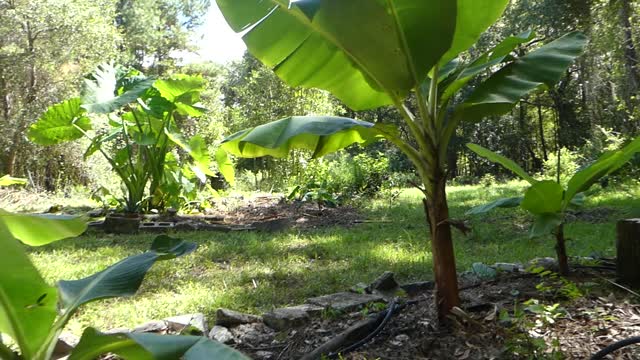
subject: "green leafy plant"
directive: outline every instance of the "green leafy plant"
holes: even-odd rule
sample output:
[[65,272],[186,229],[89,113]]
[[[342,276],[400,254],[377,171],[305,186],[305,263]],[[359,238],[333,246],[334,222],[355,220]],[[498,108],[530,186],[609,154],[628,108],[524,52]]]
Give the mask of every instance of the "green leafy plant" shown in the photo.
[[308,202],[313,202],[317,204],[320,211],[323,206],[328,207],[336,207],[339,203],[337,196],[328,189],[325,181],[321,182],[323,183],[311,182],[303,185],[299,185],[294,188],[286,198],[290,201],[294,200]]
[[[483,32],[499,18],[508,4],[509,0],[357,0],[343,1],[321,0],[216,0],[230,27],[237,32],[245,31],[243,38],[249,51],[290,85],[328,90],[353,110],[363,110],[392,105],[400,112],[408,129],[408,139],[386,124],[323,116],[291,117],[242,131],[228,137],[221,146],[224,150],[238,157],[286,156],[292,148],[309,149],[316,158],[356,143],[364,144],[383,138],[397,146],[414,165],[421,180],[430,230],[439,319],[445,319],[451,308],[460,305],[446,189],[447,171],[446,162],[449,143],[462,121],[473,122],[509,112],[522,97],[536,90],[552,87],[584,49],[587,37],[575,31],[535,49],[530,47],[535,34],[528,32],[507,38],[476,59],[464,62],[457,56],[475,44]],[[457,95],[471,80],[498,68],[464,98]],[[518,56],[515,50],[522,46],[530,49],[526,55]],[[413,109],[408,100],[415,100]]]
[[12,177],[8,175],[3,175],[5,176],[0,177],[0,186],[22,185],[28,184],[26,179]]
[[[206,175],[215,176],[210,167],[211,163],[206,145],[201,137],[197,135],[186,141],[180,131],[180,123],[189,117],[200,117],[205,110],[197,106],[204,83],[202,77],[194,76],[174,75],[167,79],[150,78],[135,70],[129,70],[103,63],[84,83],[82,98],[73,98],[52,106],[30,128],[28,134],[31,141],[43,145],[51,145],[76,140],[84,137],[90,140],[90,144],[84,154],[85,158],[99,152],[105,157],[122,181],[126,195],[123,201],[125,211],[135,213],[143,209],[162,208],[180,196],[178,190],[183,188],[185,178],[192,182],[196,178],[206,184]],[[190,170],[188,177],[183,170],[178,181],[168,175],[175,171],[176,158],[171,152],[177,146],[190,155],[192,162],[184,168]],[[226,165],[221,158],[220,163]]]
[[[59,281],[55,288],[46,283],[31,262],[22,243],[33,246],[41,246],[61,239],[80,235],[86,228],[85,222],[76,218],[60,216],[40,216],[13,214],[0,209],[0,240],[3,250],[0,254],[0,259],[3,265],[0,270],[0,358],[10,360],[26,359],[33,360],[49,360],[55,348],[58,338],[66,324],[82,305],[101,299],[133,295],[140,286],[145,275],[155,262],[183,256],[195,250],[196,245],[162,235],[155,239],[149,251],[125,259],[96,274],[79,280]],[[228,347],[202,337],[186,336],[165,336],[150,334],[103,334],[93,328],[86,328],[78,345],[68,357],[74,360],[92,360],[106,353],[113,353],[125,359],[165,359],[169,358],[200,359],[220,358],[225,359],[244,359],[245,357]],[[13,351],[4,341],[8,336],[19,349],[19,353]]]
[[556,238],[556,250],[560,272],[563,276],[569,273],[569,268],[565,242],[564,230],[565,214],[570,207],[581,205],[584,201],[584,192],[600,179],[616,171],[633,158],[636,153],[640,151],[640,136],[619,150],[606,152],[596,161],[576,173],[568,180],[566,189],[556,181],[547,180],[541,181],[536,180],[513,161],[501,155],[475,144],[466,145],[478,155],[491,161],[499,164],[529,182],[531,186],[526,189],[524,196],[499,200],[473,208],[467,214],[478,214],[485,213],[496,208],[521,207],[536,217],[530,231],[530,237],[537,237],[554,233]]

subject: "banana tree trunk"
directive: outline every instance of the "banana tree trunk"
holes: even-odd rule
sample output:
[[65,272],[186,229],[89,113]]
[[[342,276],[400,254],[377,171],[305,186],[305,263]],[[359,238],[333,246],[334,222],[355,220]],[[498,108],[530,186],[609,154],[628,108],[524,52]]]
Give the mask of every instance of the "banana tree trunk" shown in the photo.
[[434,191],[432,197],[423,200],[425,211],[429,225],[431,238],[434,273],[436,285],[436,306],[438,310],[438,316],[440,321],[444,321],[452,308],[460,305],[455,259],[446,193],[446,176],[441,172],[437,172],[434,181],[433,187]]
[[564,233],[564,224],[561,224],[556,231],[556,251],[558,259],[559,273],[564,276],[568,275],[569,273],[568,256],[567,256],[565,240]]

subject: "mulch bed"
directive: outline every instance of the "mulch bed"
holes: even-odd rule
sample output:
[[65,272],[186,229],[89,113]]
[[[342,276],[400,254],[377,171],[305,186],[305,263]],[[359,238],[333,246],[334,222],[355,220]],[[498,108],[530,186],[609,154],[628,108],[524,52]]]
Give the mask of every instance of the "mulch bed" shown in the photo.
[[[344,359],[552,359],[560,358],[586,359],[604,347],[618,340],[640,335],[640,306],[634,296],[609,284],[601,277],[613,277],[613,273],[606,270],[576,269],[570,278],[582,291],[582,296],[572,300],[541,292],[535,287],[543,281],[538,275],[516,273],[500,274],[497,280],[486,282],[468,281],[461,284],[462,311],[445,326],[437,326],[432,292],[425,292],[413,298],[418,303],[406,307],[396,315],[376,338],[356,351],[342,355]],[[267,328],[262,332],[256,328],[253,340],[235,346],[255,359],[298,359],[323,344],[366,316],[365,311],[346,314],[327,314],[298,329],[277,333]],[[511,317],[511,322],[501,318],[500,313],[506,311],[513,315],[514,304],[523,302],[531,298],[539,299],[541,303],[551,305],[558,302],[564,310],[563,314],[552,323],[545,323],[540,316],[528,311],[520,320]],[[632,345],[616,352],[610,359],[640,359],[640,346]],[[562,353],[565,357],[554,357],[553,351]],[[525,320],[530,326],[522,325]]]

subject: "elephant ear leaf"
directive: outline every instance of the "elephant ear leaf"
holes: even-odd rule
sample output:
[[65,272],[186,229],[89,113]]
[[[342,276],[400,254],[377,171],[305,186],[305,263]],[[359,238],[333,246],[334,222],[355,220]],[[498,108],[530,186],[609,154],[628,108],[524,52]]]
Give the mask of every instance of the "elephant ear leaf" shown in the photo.
[[103,114],[107,114],[119,109],[126,105],[135,101],[145,93],[153,84],[155,80],[151,78],[139,77],[131,80],[126,89],[119,95],[119,82],[117,69],[111,64],[101,64],[94,72],[89,79],[85,79],[84,84],[82,100],[82,107],[91,113]]
[[551,87],[560,80],[562,76],[576,58],[582,54],[587,44],[587,39],[585,35],[579,32],[572,32],[529,53],[516,59],[491,76],[476,88],[464,102],[455,109],[454,117],[469,121],[478,121],[487,116],[504,114],[511,110],[522,97],[540,88]]
[[219,172],[223,175],[224,179],[233,187],[235,183],[235,173],[234,166],[226,151],[221,147],[219,147],[215,154]]
[[[33,220],[33,216],[10,213],[0,209],[0,241],[2,248],[0,252],[0,280],[0,333],[9,335],[17,344],[21,350],[22,357],[26,359],[34,358],[34,354],[45,344],[50,328],[57,315],[57,292],[55,288],[47,285],[35,267],[31,263],[23,245],[19,244],[19,240],[28,244],[40,244],[78,235],[84,231],[83,223],[78,227],[77,221],[63,220],[49,220],[45,225]],[[37,229],[24,229],[33,226],[38,226]]]
[[241,131],[228,137],[222,142],[221,147],[227,152],[238,157],[251,158],[270,156],[282,158],[287,156],[292,149],[304,149],[313,152],[314,159],[347,147],[355,143],[366,144],[376,141],[383,137],[380,127],[372,123],[342,117],[314,116],[299,117],[293,116]]
[[536,183],[536,180],[532,178],[528,173],[517,164],[514,161],[494,152],[491,151],[479,145],[470,143],[466,145],[468,148],[480,156],[492,162],[497,163],[519,176],[523,179],[527,181],[532,185]]
[[81,100],[78,98],[74,98],[52,106],[34,123],[30,127],[28,133],[28,138],[33,142],[40,145],[54,145],[78,139],[83,136],[83,132],[91,129],[91,120],[86,116],[85,111],[81,106]]
[[565,202],[565,206],[568,206],[577,194],[585,191],[601,178],[617,170],[633,158],[636,153],[640,151],[640,136],[622,148],[616,151],[608,152],[603,155],[594,163],[582,170],[578,172],[569,180]]
[[69,360],[92,360],[108,353],[114,354],[125,360],[169,360],[173,359],[196,360],[214,359],[225,360],[249,360],[246,356],[231,348],[216,341],[210,340],[204,337],[190,336],[178,336],[141,333],[103,334],[92,328],[87,328],[84,332],[79,343],[70,355]]
[[60,281],[58,285],[61,301],[61,308],[67,316],[73,313],[79,306],[92,301],[105,298],[131,296],[138,290],[147,272],[156,261],[170,259],[185,255],[195,250],[195,244],[172,238],[165,235],[159,235],[154,241],[150,250],[142,254],[131,256],[119,262],[100,272],[83,279],[70,281]]

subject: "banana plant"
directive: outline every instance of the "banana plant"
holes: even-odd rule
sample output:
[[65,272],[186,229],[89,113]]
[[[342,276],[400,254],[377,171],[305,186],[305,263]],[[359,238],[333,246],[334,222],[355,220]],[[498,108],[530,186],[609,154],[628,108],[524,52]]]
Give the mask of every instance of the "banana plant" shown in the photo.
[[[405,139],[384,123],[371,124],[356,120],[323,116],[291,117],[240,132],[227,138],[222,147],[231,154],[242,157],[286,156],[291,148],[309,149],[318,157],[356,143],[366,143],[382,138],[393,143],[410,159],[420,177],[430,232],[436,291],[436,302],[441,320],[445,318],[451,308],[459,305],[456,269],[446,191],[446,157],[450,141],[462,121],[479,121],[485,117],[505,114],[524,96],[536,90],[552,87],[584,49],[587,41],[583,34],[575,32],[533,49],[534,33],[528,32],[507,38],[485,53],[469,61],[462,61],[460,55],[474,45],[484,31],[501,16],[509,0],[216,0],[230,27],[237,32],[244,32],[243,39],[249,51],[289,85],[322,89],[330,92],[353,110],[363,110],[392,105],[401,113],[412,139]],[[460,92],[474,77],[492,73],[465,98]],[[527,48],[529,54],[518,57],[517,47]],[[409,105],[409,99],[415,99],[415,109]]]
[[[0,270],[0,358],[7,360],[51,360],[59,336],[70,318],[76,313],[80,306],[96,300],[133,295],[139,288],[147,272],[155,262],[172,259],[195,251],[196,245],[162,235],[157,237],[147,252],[127,258],[98,273],[79,280],[59,281],[56,287],[48,285],[31,262],[23,244],[34,246],[41,246],[66,238],[78,236],[86,230],[86,223],[80,219],[64,216],[43,216],[15,214],[0,209],[0,241],[2,248],[0,259],[3,265]],[[189,336],[165,336],[150,334],[102,334],[93,328],[86,328],[78,345],[69,355],[69,359],[92,360],[108,353],[113,353],[125,359],[247,359],[243,355],[222,344],[203,337]],[[2,343],[8,336],[20,351],[14,351],[10,345]]]
[[[43,145],[52,145],[75,140],[85,137],[91,141],[84,155],[86,159],[99,150],[121,179],[126,189],[125,212],[138,212],[143,208],[160,208],[180,195],[167,173],[173,171],[167,167],[171,150],[177,146],[183,148],[192,158],[188,174],[206,184],[206,175],[215,176],[210,167],[208,152],[200,135],[185,141],[180,131],[180,121],[186,117],[200,117],[205,110],[197,106],[204,83],[202,77],[175,75],[168,79],[149,78],[136,71],[123,69],[109,64],[103,64],[98,67],[89,79],[85,80],[82,98],[73,98],[52,106],[30,128],[28,134],[31,141]],[[107,129],[91,132],[93,128],[99,127],[101,118]],[[145,192],[148,184],[149,190],[148,197]]]
[[556,238],[556,251],[558,259],[560,274],[565,275],[569,273],[568,257],[566,250],[564,231],[565,215],[569,207],[581,205],[584,201],[584,194],[591,186],[602,178],[614,172],[632,159],[636,153],[640,151],[640,136],[617,151],[606,152],[598,159],[572,176],[565,189],[559,182],[547,180],[538,181],[528,174],[515,162],[501,155],[476,144],[467,144],[468,148],[483,158],[501,165],[528,182],[530,186],[526,189],[523,197],[519,197],[500,199],[490,203],[472,208],[467,214],[483,214],[497,208],[520,207],[530,213],[535,217],[534,223],[530,230],[530,237],[544,236],[553,233]]
[[6,186],[17,185],[25,185],[27,184],[27,180],[22,178],[18,178],[12,177],[9,175],[5,175],[1,177],[0,178],[0,187]]

